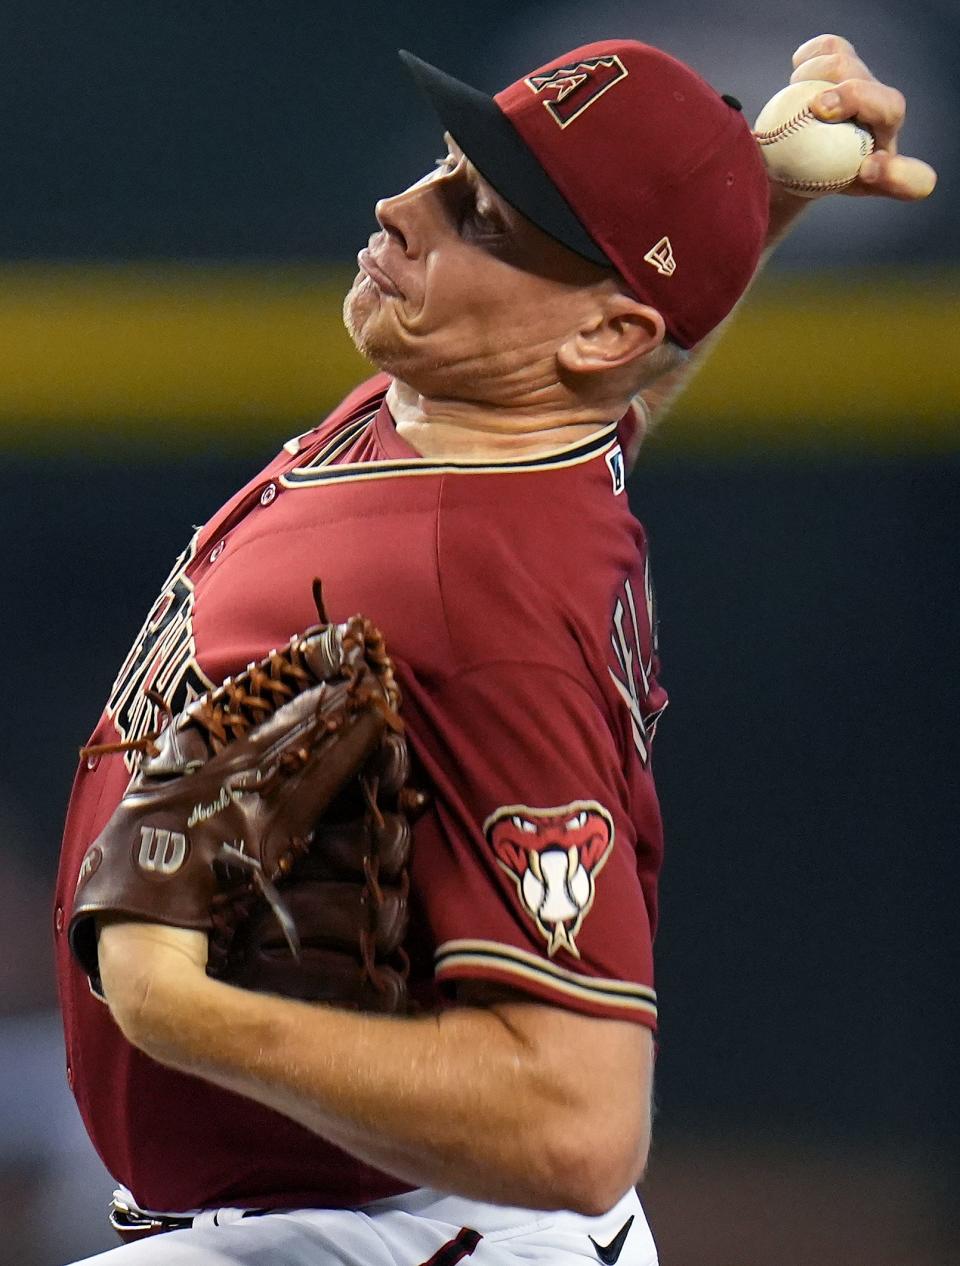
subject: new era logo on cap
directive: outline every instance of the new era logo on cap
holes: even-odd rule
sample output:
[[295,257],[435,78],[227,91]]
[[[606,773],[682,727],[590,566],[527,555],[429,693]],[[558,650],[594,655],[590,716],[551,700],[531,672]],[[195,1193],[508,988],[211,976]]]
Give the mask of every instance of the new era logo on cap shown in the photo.
[[603,94],[627,76],[628,72],[618,55],[585,59],[556,68],[548,72],[531,75],[524,81],[532,91],[540,97],[549,114],[561,128],[566,128]]
[[673,275],[677,266],[674,258],[672,245],[668,236],[664,236],[644,254],[644,261],[653,266],[662,275],[668,277]]

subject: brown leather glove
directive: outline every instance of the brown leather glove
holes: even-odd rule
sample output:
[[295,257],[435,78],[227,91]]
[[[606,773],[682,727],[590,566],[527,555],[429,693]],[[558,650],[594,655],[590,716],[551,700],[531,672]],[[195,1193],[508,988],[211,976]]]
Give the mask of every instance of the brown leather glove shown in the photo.
[[396,1011],[405,1008],[407,963],[402,944],[406,933],[410,830],[406,812],[424,799],[406,788],[410,762],[399,716],[400,695],[381,633],[359,614],[339,626],[326,623],[317,583],[314,592],[322,622],[191,703],[157,734],[143,740],[84,750],[100,752],[139,749],[144,756],[115,812],[81,863],[69,933],[71,948],[99,993],[95,918],[109,914],[207,931],[211,935],[207,972],[247,988],[367,1010]]

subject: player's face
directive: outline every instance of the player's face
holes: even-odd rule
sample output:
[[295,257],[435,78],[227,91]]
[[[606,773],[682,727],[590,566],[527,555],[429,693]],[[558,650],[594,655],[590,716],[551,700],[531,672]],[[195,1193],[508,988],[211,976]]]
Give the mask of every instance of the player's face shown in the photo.
[[376,213],[381,228],[358,255],[360,270],[344,303],[345,323],[359,349],[373,362],[428,397],[497,403],[509,402],[516,383],[556,372],[555,350],[582,326],[600,291],[614,285],[609,272],[575,256],[515,211],[488,185],[449,137],[447,154],[434,171],[400,194],[377,203]]

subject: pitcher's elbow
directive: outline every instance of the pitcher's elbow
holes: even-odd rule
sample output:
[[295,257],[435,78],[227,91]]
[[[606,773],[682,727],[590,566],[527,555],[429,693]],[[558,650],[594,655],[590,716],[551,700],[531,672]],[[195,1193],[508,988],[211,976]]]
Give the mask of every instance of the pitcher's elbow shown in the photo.
[[631,1189],[639,1183],[645,1170],[649,1143],[648,1136],[639,1141],[620,1138],[607,1137],[590,1140],[582,1138],[567,1150],[562,1162],[556,1166],[556,1189],[553,1195],[553,1204],[587,1216],[599,1216],[607,1212]]

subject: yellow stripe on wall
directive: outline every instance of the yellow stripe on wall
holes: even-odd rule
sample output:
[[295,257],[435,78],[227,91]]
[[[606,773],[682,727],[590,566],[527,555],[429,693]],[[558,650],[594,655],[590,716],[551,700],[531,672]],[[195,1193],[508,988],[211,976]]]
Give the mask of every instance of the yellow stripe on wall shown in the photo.
[[763,278],[741,307],[710,360],[662,426],[673,433],[668,442],[697,447],[864,447],[895,450],[956,448],[960,438],[960,273],[921,277],[879,270],[857,274]]
[[[350,345],[340,322],[341,301],[353,271],[320,266],[137,264],[115,265],[6,264],[0,267],[0,431],[4,448],[77,449],[113,436],[125,444],[251,443],[258,436],[295,432],[311,424],[370,370]],[[728,450],[746,447],[847,447],[948,449],[960,446],[960,274],[921,277],[877,270],[864,274],[763,278],[651,445],[660,449]]]
[[0,410],[7,445],[16,443],[16,433],[36,436],[54,427],[61,443],[80,443],[93,433],[156,434],[158,418],[165,437],[218,433],[226,439],[262,432],[265,423],[297,430],[345,393],[367,370],[342,330],[340,306],[351,275],[327,268],[154,265],[125,264],[117,266],[5,266],[0,272]]

